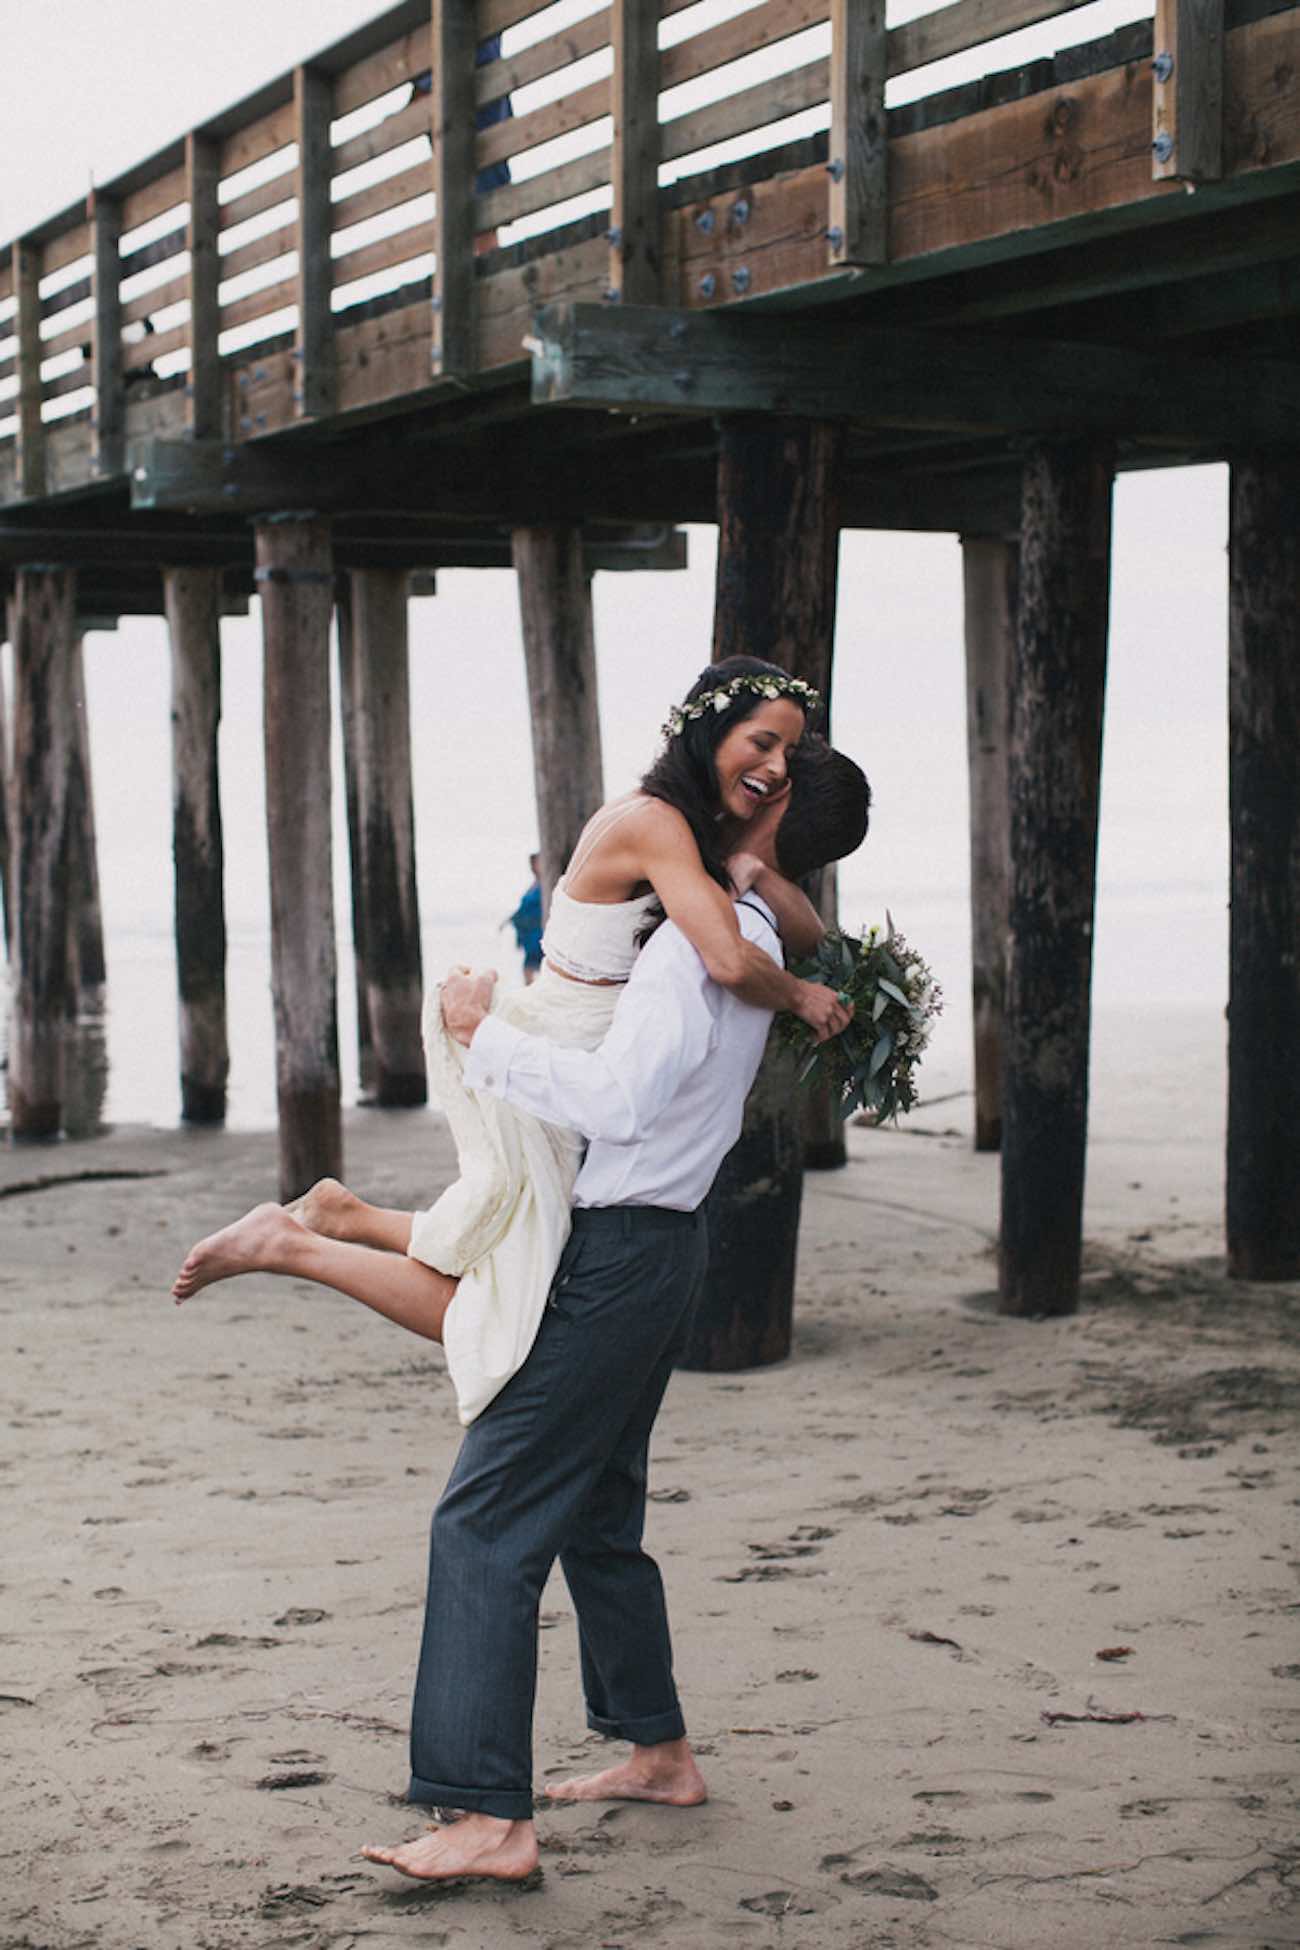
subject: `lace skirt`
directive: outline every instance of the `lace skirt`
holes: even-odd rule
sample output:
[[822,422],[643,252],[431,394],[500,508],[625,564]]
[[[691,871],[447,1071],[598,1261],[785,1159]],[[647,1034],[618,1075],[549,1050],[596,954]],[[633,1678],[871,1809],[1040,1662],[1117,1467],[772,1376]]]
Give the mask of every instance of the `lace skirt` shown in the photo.
[[[546,1124],[490,1095],[467,1090],[463,1078],[467,1050],[446,1033],[437,989],[426,998],[423,1033],[432,1102],[445,1113],[457,1148],[460,1175],[428,1210],[415,1213],[408,1254],[461,1280],[444,1321],[444,1347],[461,1423],[469,1424],[524,1362],[535,1338],[560,1254],[568,1237],[573,1184],[583,1157],[584,1140],[572,1131]],[[545,966],[532,986],[497,994],[492,1010],[511,1024],[565,1046],[594,1050],[605,1038],[622,988],[570,982]]]

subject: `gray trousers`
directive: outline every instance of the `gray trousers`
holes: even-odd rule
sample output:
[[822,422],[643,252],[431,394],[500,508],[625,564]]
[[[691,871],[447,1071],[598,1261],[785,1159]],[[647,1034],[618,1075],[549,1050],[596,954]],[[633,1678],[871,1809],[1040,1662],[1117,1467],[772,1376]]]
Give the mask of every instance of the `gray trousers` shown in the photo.
[[649,1437],[703,1272],[707,1250],[703,1214],[628,1206],[577,1211],[536,1341],[524,1366],[470,1427],[433,1517],[425,1620],[412,1714],[410,1800],[522,1820],[532,1815],[532,1735],[540,1593],[558,1554],[577,1614],[588,1725],[643,1746],[681,1737],[685,1730],[672,1675],[671,1647],[660,1571],[642,1547]]

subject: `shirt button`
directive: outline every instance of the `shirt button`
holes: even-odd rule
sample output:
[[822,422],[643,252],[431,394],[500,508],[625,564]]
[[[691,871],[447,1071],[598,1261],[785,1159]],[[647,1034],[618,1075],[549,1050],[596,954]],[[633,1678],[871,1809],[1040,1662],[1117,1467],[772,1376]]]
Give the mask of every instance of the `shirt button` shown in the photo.
[[484,1079],[485,1086],[491,1088],[495,1087],[496,1080],[494,1074],[488,1073]]

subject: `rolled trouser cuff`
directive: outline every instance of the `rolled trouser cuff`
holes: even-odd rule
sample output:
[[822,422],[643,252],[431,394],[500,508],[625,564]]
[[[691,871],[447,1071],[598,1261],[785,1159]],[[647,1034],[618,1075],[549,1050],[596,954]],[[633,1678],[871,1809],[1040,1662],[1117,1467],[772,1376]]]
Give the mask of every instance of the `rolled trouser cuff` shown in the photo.
[[684,1738],[686,1734],[685,1722],[679,1707],[675,1707],[655,1715],[618,1719],[608,1719],[587,1708],[587,1727],[609,1737],[623,1740],[639,1746],[650,1746]]
[[439,1807],[465,1812],[482,1813],[504,1820],[531,1820],[534,1812],[534,1801],[531,1789],[515,1790],[481,1789],[433,1782],[411,1775],[406,1797],[408,1803]]

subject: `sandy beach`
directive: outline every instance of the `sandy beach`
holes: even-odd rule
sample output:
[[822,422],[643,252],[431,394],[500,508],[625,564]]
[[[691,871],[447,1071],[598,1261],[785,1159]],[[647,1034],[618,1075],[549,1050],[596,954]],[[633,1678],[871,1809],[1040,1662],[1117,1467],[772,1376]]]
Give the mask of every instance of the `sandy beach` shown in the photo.
[[[1172,1116],[1161,1144],[1106,1137],[1090,1159],[1086,1307],[1067,1322],[1007,1322],[991,1310],[997,1161],[971,1155],[961,1102],[920,1113],[907,1130],[852,1132],[850,1167],[807,1181],[794,1359],[735,1378],[679,1374],[657,1429],[651,1535],[669,1585],[683,1698],[713,1796],[702,1810],[576,1807],[539,1812],[544,1878],[539,1891],[422,1888],[357,1858],[358,1845],[418,1833],[424,1817],[404,1807],[406,1715],[422,1604],[427,1517],[459,1435],[439,1354],[332,1293],[246,1278],[174,1309],[166,1288],[188,1243],[263,1196],[274,1181],[274,1137],[126,1130],[92,1143],[0,1152],[6,1544],[0,1594],[2,1950],[238,1950],[261,1945],[714,1950],[895,1950],[1300,1944],[1300,1451],[1300,1289],[1230,1287],[1222,1277],[1218,1143]],[[444,1130],[432,1116],[352,1112],[346,1129],[350,1180],[386,1205],[420,1202],[451,1164]],[[558,1578],[544,1598],[536,1779],[589,1767],[605,1743],[583,1729],[571,1608]]]

